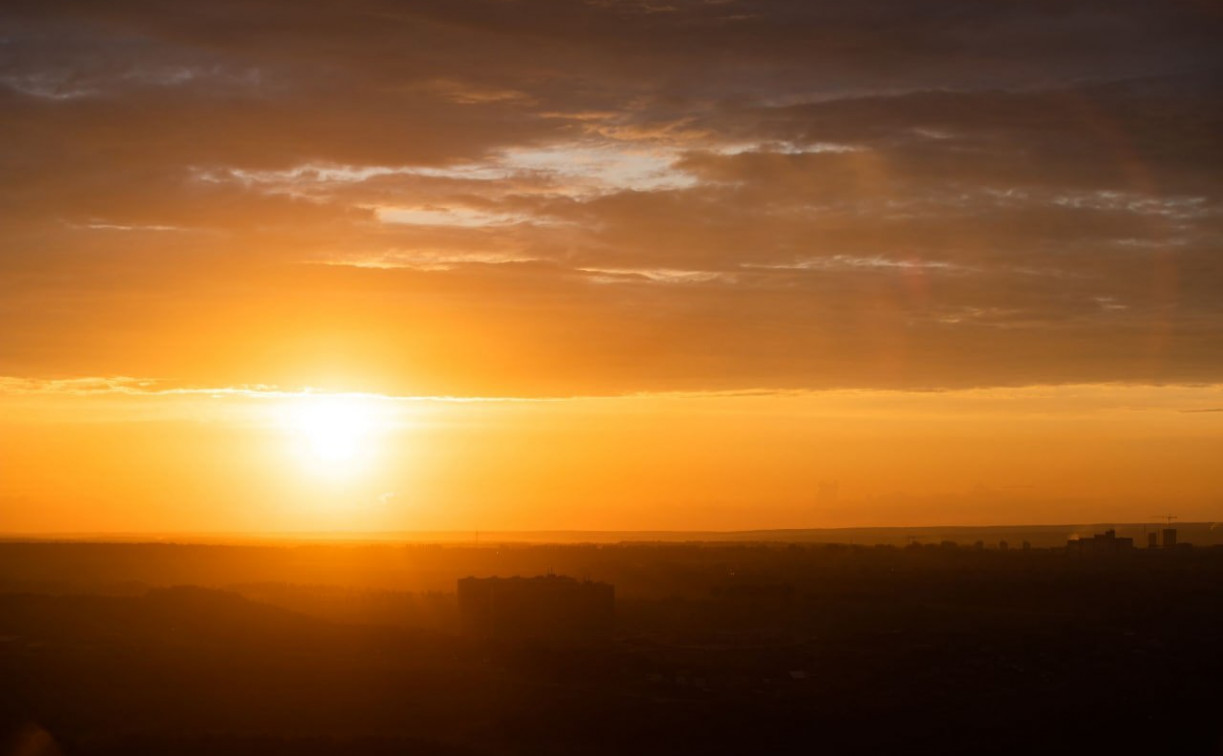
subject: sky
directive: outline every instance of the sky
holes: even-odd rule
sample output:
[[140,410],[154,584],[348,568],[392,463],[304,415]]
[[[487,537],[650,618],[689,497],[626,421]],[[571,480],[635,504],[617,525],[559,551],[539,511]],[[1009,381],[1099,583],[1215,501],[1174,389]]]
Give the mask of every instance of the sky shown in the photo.
[[0,532],[256,532],[304,530],[697,529],[1143,520],[1169,510],[1189,519],[1223,520],[1223,250],[1223,9],[1207,0],[828,2],[824,0],[525,0],[157,3],[11,1],[0,17]]

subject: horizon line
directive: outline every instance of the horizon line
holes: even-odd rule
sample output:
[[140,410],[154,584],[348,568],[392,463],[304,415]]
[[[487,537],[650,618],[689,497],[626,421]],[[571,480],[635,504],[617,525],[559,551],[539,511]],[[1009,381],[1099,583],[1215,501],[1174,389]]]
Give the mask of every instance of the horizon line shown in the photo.
[[1194,525],[1213,526],[1220,522],[1212,520],[1188,520],[1169,524],[1150,520],[1121,522],[1116,521],[1014,524],[938,524],[916,525],[757,528],[725,530],[631,529],[447,530],[391,531],[276,531],[186,532],[118,531],[78,532],[59,531],[34,533],[0,532],[0,542],[65,541],[105,541],[109,538],[127,541],[144,539],[161,542],[171,539],[200,540],[208,539],[294,541],[324,541],[393,542],[398,540],[427,543],[444,541],[448,543],[474,541],[478,542],[485,537],[508,536],[530,537],[553,536],[747,536],[761,534],[789,534],[859,531],[954,530],[1007,530],[1106,527],[1181,527]]

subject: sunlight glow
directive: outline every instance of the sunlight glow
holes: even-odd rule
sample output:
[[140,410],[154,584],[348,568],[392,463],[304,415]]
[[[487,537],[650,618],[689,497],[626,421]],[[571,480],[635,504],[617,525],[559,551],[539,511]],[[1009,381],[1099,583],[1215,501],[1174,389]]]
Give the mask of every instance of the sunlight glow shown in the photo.
[[357,395],[340,394],[336,395],[310,395],[294,399],[284,407],[284,423],[294,436],[299,454],[308,468],[315,472],[328,476],[350,476],[365,468],[377,451],[379,431],[384,427],[384,421],[373,398]]

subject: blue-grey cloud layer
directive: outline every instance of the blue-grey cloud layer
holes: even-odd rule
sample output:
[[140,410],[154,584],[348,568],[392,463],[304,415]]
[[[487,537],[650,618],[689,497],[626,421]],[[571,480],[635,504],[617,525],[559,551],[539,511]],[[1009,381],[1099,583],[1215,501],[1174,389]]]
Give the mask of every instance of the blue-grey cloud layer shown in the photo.
[[1223,379],[1221,57],[1223,15],[1210,3],[873,3],[869,8],[817,2],[497,2],[9,3],[0,53],[0,209],[0,373],[12,375],[148,375],[190,382],[291,383],[366,380],[374,387],[441,393],[566,394],[681,389],[847,386],[926,387],[1072,381],[1217,381]]

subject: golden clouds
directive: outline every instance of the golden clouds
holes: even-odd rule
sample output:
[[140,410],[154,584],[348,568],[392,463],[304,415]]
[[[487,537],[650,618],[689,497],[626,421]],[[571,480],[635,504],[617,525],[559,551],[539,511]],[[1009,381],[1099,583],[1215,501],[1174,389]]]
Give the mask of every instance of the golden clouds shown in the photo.
[[[661,15],[631,3],[532,3],[291,5],[271,15],[239,4],[149,11],[134,4],[14,6],[3,91],[5,154],[2,366],[13,375],[139,374],[211,383],[311,383],[330,371],[379,376],[362,387],[432,393],[559,395],[752,386],[953,386],[1096,380],[1198,381],[1218,378],[1217,168],[1220,155],[1207,19],[1180,9],[1084,4],[1077,15],[944,2],[948,13],[917,16],[904,4],[886,4],[868,14],[820,3],[780,3],[748,12],[737,4],[680,3]],[[973,49],[972,66],[958,65],[947,49]],[[1094,23],[1107,23],[1111,35],[1086,37]],[[1039,66],[1013,63],[1039,50]]]

